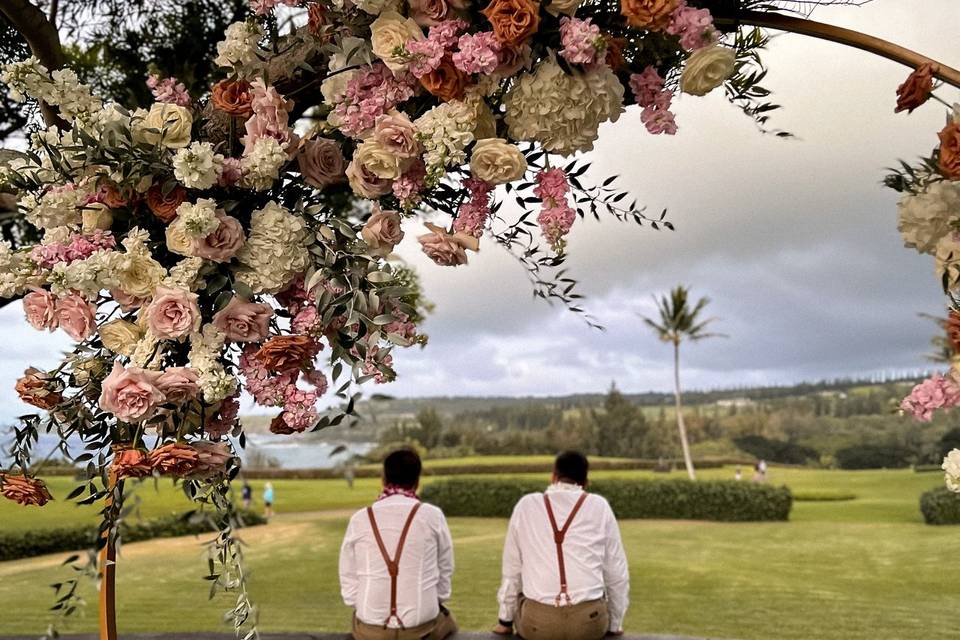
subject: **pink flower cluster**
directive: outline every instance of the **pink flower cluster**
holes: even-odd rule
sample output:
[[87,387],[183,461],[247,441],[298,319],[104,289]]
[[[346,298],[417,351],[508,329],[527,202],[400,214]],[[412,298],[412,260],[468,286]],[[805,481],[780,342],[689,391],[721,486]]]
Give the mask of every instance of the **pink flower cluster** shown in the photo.
[[315,298],[312,293],[306,291],[304,277],[301,275],[295,278],[284,290],[274,295],[277,302],[289,311],[292,315],[296,315],[311,303],[315,302]]
[[537,219],[544,236],[555,248],[560,245],[564,236],[568,234],[576,218],[576,213],[567,203],[566,195],[569,191],[569,185],[565,172],[559,168],[551,168],[539,172],[536,177],[537,185],[534,189],[534,194],[541,199],[543,206]]
[[411,163],[410,167],[398,178],[393,182],[392,187],[394,196],[403,204],[404,208],[412,207],[418,203],[420,199],[420,195],[425,187],[426,169],[422,160],[417,159]]
[[92,336],[96,330],[96,307],[74,291],[59,299],[49,291],[42,289],[35,289],[23,297],[23,305],[27,321],[34,329],[52,331],[61,327],[72,339],[79,342]]
[[915,386],[909,395],[901,403],[901,410],[913,416],[917,421],[930,422],[936,409],[947,409],[960,405],[960,388],[953,381],[938,374]]
[[597,62],[601,55],[605,42],[600,33],[600,28],[592,23],[590,18],[584,19],[564,17],[560,21],[560,32],[562,48],[559,53],[563,58],[572,64],[591,65]]
[[161,80],[157,75],[150,74],[146,82],[157,102],[173,104],[184,107],[189,107],[192,102],[183,82],[178,82],[175,77],[169,77]]
[[[322,372],[312,369],[303,372],[293,369],[274,374],[267,370],[257,356],[258,347],[252,345],[244,348],[239,361],[239,369],[246,382],[245,388],[259,405],[270,407],[282,406],[282,419],[292,431],[303,431],[312,426],[318,417],[316,403],[318,399],[327,389],[327,380]],[[314,390],[304,390],[297,386],[297,380],[300,378],[314,386]]]
[[409,316],[394,306],[391,312],[396,319],[383,327],[383,332],[388,335],[393,334],[399,336],[405,340],[412,342],[417,336],[416,325],[409,320]]
[[421,78],[438,68],[445,55],[450,52],[457,43],[459,34],[468,26],[464,20],[454,19],[441,22],[431,27],[426,38],[422,40],[409,40],[406,44],[406,49],[412,56],[409,68],[414,77]]
[[471,195],[470,199],[461,205],[453,225],[455,231],[465,233],[479,238],[482,234],[490,211],[490,195],[493,189],[493,185],[475,178],[469,178],[463,183]]
[[110,231],[96,230],[88,235],[77,233],[72,234],[68,242],[54,242],[42,245],[36,245],[31,251],[30,259],[43,269],[51,269],[58,263],[69,263],[87,258],[101,250],[113,250],[116,246],[116,240]]
[[501,47],[492,31],[473,34],[463,34],[458,41],[458,51],[452,55],[452,60],[455,66],[462,71],[469,74],[477,73],[489,75],[499,66],[500,60],[499,55]]
[[674,92],[664,88],[665,81],[653,66],[648,66],[642,73],[630,75],[629,85],[637,103],[642,107],[641,120],[649,132],[653,134],[659,134],[676,135],[677,127],[674,115],[670,110]]
[[217,410],[207,418],[204,424],[204,432],[209,436],[213,438],[219,438],[230,433],[237,424],[240,405],[238,400],[239,389],[235,394],[223,400]]
[[341,123],[340,128],[346,134],[355,137],[359,137],[374,127],[378,118],[394,107],[412,97],[418,84],[410,74],[401,74],[397,76],[383,63],[379,62],[364,68],[349,80],[341,101],[335,106],[335,112]]
[[245,123],[246,136],[242,140],[244,147],[244,155],[248,155],[252,150],[257,140],[263,137],[269,137],[278,140],[285,149],[293,146],[296,141],[296,137],[289,126],[289,112],[293,109],[294,103],[280,95],[273,86],[266,86],[262,79],[258,78],[251,85],[251,107],[254,113]]
[[[367,353],[361,368],[362,373],[367,376],[372,376],[376,384],[383,384],[392,381],[393,377],[382,370],[377,365],[377,356],[380,350],[379,345],[373,345],[368,347]],[[390,353],[380,358],[380,363],[386,367],[392,367],[393,363],[393,358]],[[355,347],[350,351],[355,357],[359,357],[359,353]]]
[[714,43],[719,38],[714,26],[712,15],[708,9],[698,9],[687,6],[686,1],[682,0],[671,16],[666,32],[680,37],[680,46],[689,52]]
[[250,0],[250,6],[256,15],[265,15],[270,13],[276,6],[283,5],[291,7],[294,7],[298,5],[298,0]]

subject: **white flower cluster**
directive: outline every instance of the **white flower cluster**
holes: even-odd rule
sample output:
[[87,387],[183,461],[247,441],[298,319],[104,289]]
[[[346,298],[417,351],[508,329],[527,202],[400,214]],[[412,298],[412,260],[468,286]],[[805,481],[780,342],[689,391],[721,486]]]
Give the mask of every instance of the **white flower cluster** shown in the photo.
[[955,492],[960,493],[960,449],[952,449],[943,461],[942,468],[946,474],[946,485],[949,490]]
[[623,104],[624,88],[614,73],[604,65],[584,73],[568,74],[553,60],[542,63],[533,73],[523,74],[506,95],[504,101],[506,109],[505,119],[512,139],[539,142],[548,151],[565,155],[591,150],[598,135],[598,126],[604,122],[617,120],[624,109]]
[[199,376],[198,384],[206,402],[213,403],[221,401],[234,393],[238,383],[236,378],[226,372],[219,359],[226,337],[224,333],[211,324],[204,325],[201,331],[192,335],[189,356],[190,367],[196,370]]
[[24,212],[27,221],[39,229],[49,229],[67,226],[78,226],[81,222],[80,198],[84,193],[71,187],[61,187],[51,189],[39,197],[29,194],[21,198],[19,205]]
[[101,290],[115,286],[117,282],[117,259],[124,255],[113,251],[100,250],[86,258],[69,263],[61,262],[55,265],[47,277],[51,287],[51,292],[59,296],[66,295],[73,291],[77,292],[87,299],[95,299]]
[[359,73],[359,69],[343,70],[350,66],[363,62],[369,63],[372,53],[368,40],[351,36],[342,38],[338,45],[331,45],[336,47],[329,60],[328,67],[328,75],[333,74],[323,81],[320,88],[325,103],[333,106],[341,100],[350,79]]
[[147,369],[158,369],[162,361],[161,355],[164,347],[161,341],[148,330],[147,330],[141,338],[136,344],[130,357],[131,361],[131,365]]
[[462,101],[450,101],[434,107],[414,122],[417,136],[424,148],[423,160],[427,171],[427,185],[434,185],[446,173],[445,166],[463,164],[466,160],[465,148],[474,140],[473,133],[476,127],[476,110]]
[[89,86],[80,83],[78,77],[72,70],[66,69],[55,70],[52,74],[34,56],[23,61],[4,65],[0,74],[0,80],[11,88],[11,96],[14,100],[22,101],[30,97],[59,107],[61,114],[69,120],[83,114],[94,113],[101,108],[101,100],[91,94]]
[[24,293],[29,287],[40,285],[41,279],[37,272],[36,266],[29,257],[29,252],[23,251],[14,251],[8,241],[0,241],[0,297],[7,298]]
[[175,177],[187,187],[197,189],[209,189],[215,185],[222,170],[224,159],[223,155],[215,153],[212,144],[208,142],[193,142],[190,146],[178,150],[173,157],[172,161]]
[[181,228],[189,237],[203,239],[218,228],[219,224],[217,217],[217,202],[212,199],[198,199],[196,203],[184,202],[177,208],[177,218],[175,224]]
[[305,245],[308,231],[302,219],[291,213],[272,200],[264,208],[253,212],[251,220],[251,229],[246,243],[236,255],[240,265],[236,272],[237,278],[247,284],[254,293],[276,293],[289,284],[296,275],[305,271],[310,261],[310,255]]
[[279,176],[280,169],[287,162],[288,157],[281,144],[277,139],[270,137],[262,137],[257,139],[249,153],[243,156],[241,160],[241,167],[243,174],[240,185],[257,190],[265,190],[270,188]]
[[163,280],[162,285],[168,287],[194,291],[202,287],[204,281],[200,276],[200,272],[204,264],[204,259],[197,257],[186,257],[170,268],[168,277]]
[[902,197],[898,204],[898,227],[907,247],[912,247],[923,253],[934,253],[939,241],[950,233],[951,223],[960,219],[960,182],[950,181],[941,181],[930,184],[920,195],[908,194]]
[[259,66],[259,43],[263,36],[263,30],[254,22],[237,22],[230,25],[225,32],[225,39],[217,44],[217,56],[214,62],[221,67],[231,67],[243,70],[252,70]]

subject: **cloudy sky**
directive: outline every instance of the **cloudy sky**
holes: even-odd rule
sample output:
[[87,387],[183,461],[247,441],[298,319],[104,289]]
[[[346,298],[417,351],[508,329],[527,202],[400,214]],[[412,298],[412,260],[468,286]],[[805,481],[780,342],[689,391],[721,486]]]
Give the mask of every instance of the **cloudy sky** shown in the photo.
[[[623,176],[622,184],[655,211],[667,207],[676,232],[658,232],[610,221],[577,223],[571,235],[569,267],[588,297],[585,306],[607,327],[606,333],[590,329],[575,315],[532,298],[522,268],[489,241],[465,268],[438,268],[421,256],[414,241],[422,223],[409,221],[400,254],[421,270],[424,287],[437,308],[424,327],[431,339],[427,349],[396,352],[399,381],[379,390],[398,396],[455,395],[537,395],[601,391],[613,380],[625,391],[666,390],[671,386],[669,350],[641,325],[637,315],[654,312],[651,296],[682,282],[710,298],[718,329],[730,337],[693,345],[684,352],[686,387],[708,388],[801,381],[855,374],[921,369],[932,327],[916,313],[940,311],[943,301],[930,259],[903,248],[896,229],[896,195],[879,185],[885,169],[900,157],[910,159],[934,147],[945,110],[932,102],[911,116],[893,114],[896,88],[909,70],[860,51],[795,35],[777,36],[764,59],[771,69],[766,83],[783,109],[774,113],[773,125],[797,135],[792,142],[761,135],[750,121],[718,94],[702,98],[683,96],[675,106],[680,130],[676,137],[647,135],[633,107],[617,123],[603,125],[587,178],[598,182],[613,173]],[[922,13],[915,2],[876,0],[863,7],[819,8],[816,19],[878,35],[960,68],[954,30],[960,13],[955,0],[924,0]],[[4,364],[0,378],[0,413],[7,417],[20,411],[11,387],[26,365],[51,366],[66,343],[60,336],[35,333],[24,324],[19,304],[0,310]],[[957,92],[943,88],[939,95],[956,101]]]

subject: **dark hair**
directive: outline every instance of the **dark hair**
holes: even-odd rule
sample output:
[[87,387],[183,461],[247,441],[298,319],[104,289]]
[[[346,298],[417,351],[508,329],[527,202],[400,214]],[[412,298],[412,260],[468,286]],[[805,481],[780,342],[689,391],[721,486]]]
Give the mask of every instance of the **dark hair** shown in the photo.
[[384,479],[386,484],[406,489],[413,489],[418,485],[422,469],[422,465],[419,455],[411,449],[401,449],[391,453],[384,459],[383,466]]
[[576,451],[566,451],[556,456],[554,467],[554,471],[558,479],[575,483],[581,486],[585,486],[587,481],[589,463],[586,456]]

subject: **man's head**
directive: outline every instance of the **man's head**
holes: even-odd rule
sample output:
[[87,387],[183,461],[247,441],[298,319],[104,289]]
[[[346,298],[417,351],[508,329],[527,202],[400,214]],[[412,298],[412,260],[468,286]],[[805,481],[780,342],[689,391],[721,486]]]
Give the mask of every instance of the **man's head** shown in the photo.
[[415,451],[408,449],[401,449],[390,453],[383,461],[383,481],[385,486],[394,486],[405,489],[414,490],[418,488],[422,465],[419,455]]
[[585,455],[575,451],[566,451],[558,455],[555,460],[553,475],[553,482],[563,482],[576,484],[586,488],[588,474],[589,464]]

